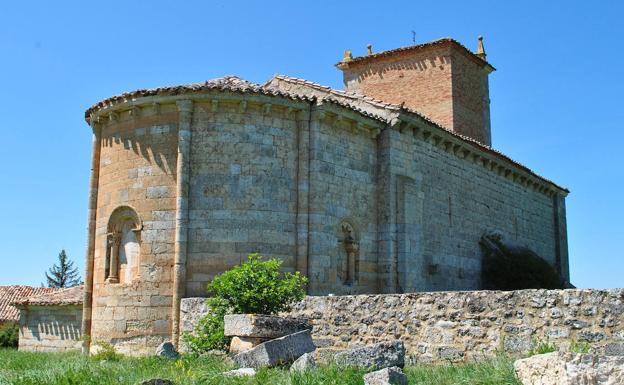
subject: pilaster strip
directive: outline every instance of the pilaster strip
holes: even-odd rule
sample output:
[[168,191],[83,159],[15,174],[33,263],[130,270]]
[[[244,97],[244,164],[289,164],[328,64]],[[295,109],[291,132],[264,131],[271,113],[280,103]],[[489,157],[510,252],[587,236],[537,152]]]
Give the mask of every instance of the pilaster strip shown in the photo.
[[81,326],[83,338],[82,350],[84,354],[89,354],[90,348],[90,344],[92,309],[93,279],[94,275],[94,256],[96,232],[96,220],[100,162],[101,142],[101,125],[92,121],[91,125],[93,132],[90,182],[88,203],[87,228],[87,240],[85,256],[85,278],[82,322]]
[[190,100],[181,100],[176,102],[179,111],[178,132],[177,160],[176,175],[176,218],[175,231],[173,284],[172,317],[172,343],[178,348],[180,333],[180,301],[185,296],[186,274],[186,265],[187,253],[189,208],[188,204],[189,186],[190,153],[191,137],[191,129],[193,109],[193,102]]

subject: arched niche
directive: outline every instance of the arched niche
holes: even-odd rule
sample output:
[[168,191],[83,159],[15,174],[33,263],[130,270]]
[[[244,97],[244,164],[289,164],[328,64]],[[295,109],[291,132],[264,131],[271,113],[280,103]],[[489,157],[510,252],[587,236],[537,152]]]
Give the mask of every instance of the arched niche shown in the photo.
[[110,215],[107,227],[107,235],[105,269],[105,281],[108,283],[129,283],[139,277],[140,253],[140,235],[143,225],[135,209],[129,206],[119,206]]
[[359,236],[352,220],[344,219],[340,221],[337,231],[337,235],[339,244],[339,257],[337,265],[338,278],[346,285],[352,285],[357,282],[359,273],[359,266],[360,262],[359,251]]

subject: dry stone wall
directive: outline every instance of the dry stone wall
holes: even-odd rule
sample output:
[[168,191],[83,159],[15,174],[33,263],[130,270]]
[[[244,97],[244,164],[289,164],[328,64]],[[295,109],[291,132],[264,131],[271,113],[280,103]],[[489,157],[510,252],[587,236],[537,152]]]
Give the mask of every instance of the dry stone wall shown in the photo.
[[[594,350],[607,353],[621,351],[624,344],[624,289],[598,290],[564,290],[528,290],[508,292],[486,291],[415,293],[411,294],[338,296],[310,296],[296,305],[288,315],[311,318],[313,325],[312,335],[317,348],[326,352],[354,348],[388,340],[401,339],[405,344],[407,354],[412,362],[459,361],[503,351],[513,354],[524,354],[537,342],[548,341],[566,350],[572,341],[589,343]],[[184,322],[198,318],[198,313],[207,311],[204,298],[188,298],[183,300],[183,323],[190,332],[193,322]]]

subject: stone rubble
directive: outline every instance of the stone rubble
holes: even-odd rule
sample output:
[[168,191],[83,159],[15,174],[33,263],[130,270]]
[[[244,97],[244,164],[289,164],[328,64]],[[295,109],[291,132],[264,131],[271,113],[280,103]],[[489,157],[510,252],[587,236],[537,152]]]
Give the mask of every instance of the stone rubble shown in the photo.
[[175,359],[179,358],[179,354],[176,350],[174,346],[171,342],[163,342],[157,347],[155,355],[157,356],[169,359]]
[[241,367],[250,367],[255,368],[268,367],[272,367],[293,362],[303,354],[312,352],[316,349],[309,330],[305,330],[299,332],[265,342],[247,351],[234,355],[233,360]]
[[566,352],[553,352],[518,360],[513,364],[517,376],[523,385],[624,385],[624,356],[608,356],[592,354],[585,354]]
[[352,366],[363,367],[371,369],[380,369],[390,367],[403,367],[405,362],[405,348],[403,342],[399,340],[383,342],[359,348],[337,353],[334,357],[335,362],[340,365],[347,366]]
[[256,372],[257,371],[253,368],[239,368],[241,369],[232,370],[222,373],[226,377],[240,377],[255,376]]
[[364,378],[365,385],[408,385],[407,377],[399,367],[390,367],[366,374]]
[[148,380],[141,382],[141,385],[174,385],[174,384],[171,380],[165,379],[152,379]]
[[290,368],[291,372],[301,371],[305,371],[310,370],[316,368],[316,362],[312,353],[305,353],[293,362]]

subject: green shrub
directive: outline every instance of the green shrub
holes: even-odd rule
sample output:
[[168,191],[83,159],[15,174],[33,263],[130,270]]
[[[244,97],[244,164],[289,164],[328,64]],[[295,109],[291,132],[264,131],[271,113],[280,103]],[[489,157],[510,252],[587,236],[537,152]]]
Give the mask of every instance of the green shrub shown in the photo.
[[17,324],[13,323],[8,323],[4,325],[0,325],[0,347],[18,348],[19,333],[19,329]]
[[304,298],[307,279],[298,272],[292,273],[284,273],[280,272],[282,261],[275,259],[264,260],[259,254],[254,253],[249,255],[246,262],[229,270],[214,278],[208,286],[208,291],[211,296],[207,301],[210,312],[200,320],[192,335],[185,333],[182,338],[194,352],[204,352],[211,349],[226,349],[230,340],[223,335],[223,317],[227,314],[253,313],[258,314],[274,314],[284,311],[288,311],[293,303]]
[[501,236],[497,234],[490,234],[481,238],[480,244],[484,252],[482,263],[482,285],[484,289],[495,290],[547,289],[562,289],[565,285],[555,268],[530,249],[523,247],[510,246],[504,243]]
[[536,355],[554,352],[557,351],[557,347],[553,344],[549,343],[548,341],[534,340],[533,341],[532,346],[528,353],[529,358],[530,357]]
[[98,347],[97,352],[90,357],[97,361],[118,361],[122,358],[121,355],[116,352],[114,346],[108,342],[102,341],[95,342]]
[[589,352],[591,345],[587,342],[581,342],[574,340],[573,340],[570,345],[568,350],[571,352],[578,353],[589,353]]

